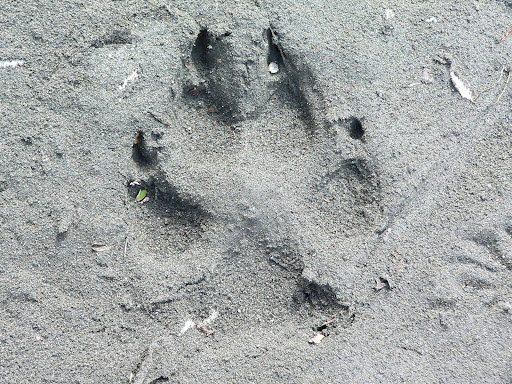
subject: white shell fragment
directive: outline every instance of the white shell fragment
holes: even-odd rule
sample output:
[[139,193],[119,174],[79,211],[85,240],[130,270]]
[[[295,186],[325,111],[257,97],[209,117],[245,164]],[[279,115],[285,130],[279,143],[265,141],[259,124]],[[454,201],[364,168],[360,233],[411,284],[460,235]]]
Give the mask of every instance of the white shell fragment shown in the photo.
[[119,86],[119,90],[122,91],[123,91],[127,88],[128,84],[134,81],[138,78],[138,74],[137,71],[133,71],[129,76],[124,79],[123,84]]
[[95,243],[94,245],[93,243],[91,247],[93,251],[98,252],[104,252],[110,250],[111,248],[110,246],[103,244],[99,244]]
[[452,70],[450,73],[450,77],[453,84],[456,89],[460,94],[462,97],[467,99],[471,101],[473,101],[471,90],[465,85],[464,84],[460,78],[456,76],[456,75]]
[[195,328],[197,329],[207,336],[211,335],[215,333],[215,329],[208,327],[218,318],[219,314],[216,310],[213,310],[208,318],[201,322],[195,322],[191,319],[187,320],[184,325],[181,329],[179,335],[182,335],[190,329]]
[[184,325],[181,329],[180,331],[180,335],[184,334],[188,330],[196,326],[195,322],[192,320],[190,319],[186,321]]
[[393,10],[391,9],[386,9],[385,11],[385,15],[386,19],[390,19],[394,18],[395,15]]
[[277,63],[276,62],[272,62],[268,65],[269,71],[271,74],[275,74],[279,72],[279,67]]
[[317,334],[310,339],[308,340],[309,344],[318,344],[322,341],[325,336],[324,335],[320,333],[315,333]]
[[23,65],[25,62],[24,60],[8,60],[4,61],[0,61],[0,68],[9,68],[7,67],[15,68],[15,67]]

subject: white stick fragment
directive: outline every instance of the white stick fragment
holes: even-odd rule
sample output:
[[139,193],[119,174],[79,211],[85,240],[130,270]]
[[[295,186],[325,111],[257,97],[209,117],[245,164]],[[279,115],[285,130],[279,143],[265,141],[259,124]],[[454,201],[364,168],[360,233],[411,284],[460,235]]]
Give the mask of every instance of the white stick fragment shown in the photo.
[[0,68],[6,68],[10,67],[15,68],[15,67],[23,65],[25,62],[24,60],[9,60],[5,61],[0,61]]
[[186,321],[180,332],[180,335],[184,334],[187,331],[191,328],[195,327],[195,322],[192,320],[190,319]]
[[456,75],[452,70],[450,73],[450,77],[453,84],[456,89],[460,94],[462,97],[467,99],[471,101],[473,101],[471,90],[465,85],[464,84],[460,78],[456,76]]
[[128,76],[124,81],[122,85],[119,86],[120,91],[124,91],[126,88],[129,82],[133,82],[134,81],[138,78],[138,74],[137,71],[133,71],[133,73]]
[[324,335],[320,333],[316,333],[311,339],[308,340],[309,344],[318,344],[322,341],[325,336]]

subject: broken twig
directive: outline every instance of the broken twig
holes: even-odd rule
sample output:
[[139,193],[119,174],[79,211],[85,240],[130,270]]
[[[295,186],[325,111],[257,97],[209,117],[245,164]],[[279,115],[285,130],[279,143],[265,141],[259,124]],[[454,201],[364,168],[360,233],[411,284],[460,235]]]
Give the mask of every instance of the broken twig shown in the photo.
[[511,73],[512,72],[508,71],[508,75],[507,80],[504,87],[502,91],[498,97],[495,103],[496,104],[498,103],[505,91],[509,83],[511,75]]
[[317,331],[321,331],[325,329],[330,325],[338,320],[336,317],[333,318],[323,323],[319,326],[317,327]]
[[166,126],[170,126],[170,123],[168,121],[164,120],[163,119],[159,117],[151,111],[147,111],[147,112],[153,119],[159,123],[164,125]]
[[506,68],[507,67],[503,66],[500,72],[500,75],[498,80],[494,86],[491,86],[481,91],[475,96],[474,101],[476,101],[482,94],[487,92],[497,87],[501,81],[502,76],[506,69]]
[[512,33],[512,26],[501,38],[499,41],[499,43],[501,43],[507,38],[510,33]]

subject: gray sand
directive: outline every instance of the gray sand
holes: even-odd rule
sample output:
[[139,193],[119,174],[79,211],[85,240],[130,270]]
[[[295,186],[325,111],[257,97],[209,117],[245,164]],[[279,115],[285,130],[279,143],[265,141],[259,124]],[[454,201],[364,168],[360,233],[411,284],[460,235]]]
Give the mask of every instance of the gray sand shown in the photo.
[[[498,40],[512,25],[512,8],[509,1],[374,1],[232,0],[214,3],[208,0],[32,1],[0,3],[0,245],[0,383],[510,383],[512,379],[512,85],[506,86],[511,71],[512,35],[499,44]],[[462,97],[450,79],[450,71],[472,92],[473,102]],[[267,64],[277,62],[280,72],[270,75]],[[325,336],[318,345],[307,343],[317,333]],[[140,190],[148,191],[143,205],[135,200]]]

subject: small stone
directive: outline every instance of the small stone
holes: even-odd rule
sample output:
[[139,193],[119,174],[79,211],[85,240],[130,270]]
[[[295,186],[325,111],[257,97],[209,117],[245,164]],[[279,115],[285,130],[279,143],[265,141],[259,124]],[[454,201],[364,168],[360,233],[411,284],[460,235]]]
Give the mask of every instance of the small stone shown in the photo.
[[199,94],[199,90],[195,87],[191,88],[188,92],[188,94],[194,96],[198,96]]
[[385,15],[386,19],[390,19],[394,18],[395,14],[393,10],[391,9],[386,9],[385,11]]
[[309,344],[318,344],[322,341],[325,336],[324,335],[320,333],[316,333],[311,339],[308,340]]
[[431,73],[426,69],[424,69],[423,74],[423,81],[425,84],[429,84],[433,83],[434,79]]
[[385,277],[381,276],[375,279],[376,284],[374,288],[375,291],[379,291],[383,289],[391,290],[392,288],[392,286],[389,279]]
[[268,65],[269,71],[272,74],[277,74],[279,71],[279,67],[277,63],[276,62],[272,62]]
[[149,197],[147,196],[143,198],[140,202],[140,204],[143,204],[148,202],[149,201]]
[[503,311],[508,313],[512,313],[512,304],[509,302],[501,302],[500,301],[499,306]]

